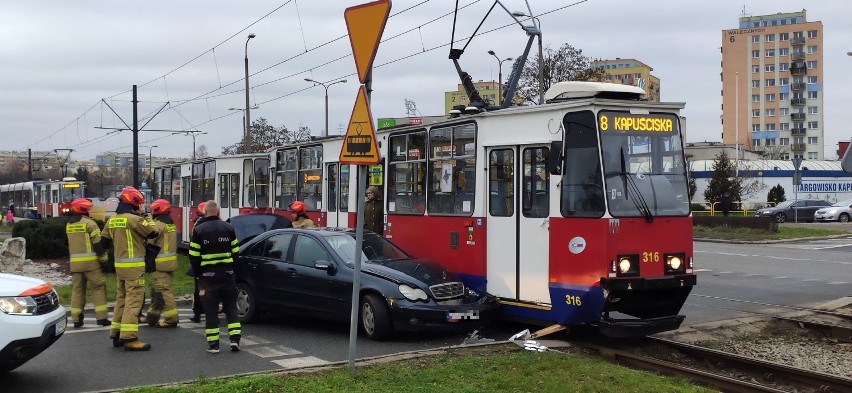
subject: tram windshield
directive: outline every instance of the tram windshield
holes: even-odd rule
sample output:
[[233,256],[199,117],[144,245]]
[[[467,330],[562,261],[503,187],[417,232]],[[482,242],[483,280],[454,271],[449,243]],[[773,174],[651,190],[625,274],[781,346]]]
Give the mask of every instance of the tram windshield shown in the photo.
[[605,196],[609,210],[613,217],[645,217],[649,220],[657,216],[681,216],[690,214],[687,178],[678,117],[674,114],[632,114],[627,112],[601,111],[597,116],[601,142],[602,161],[605,185]]

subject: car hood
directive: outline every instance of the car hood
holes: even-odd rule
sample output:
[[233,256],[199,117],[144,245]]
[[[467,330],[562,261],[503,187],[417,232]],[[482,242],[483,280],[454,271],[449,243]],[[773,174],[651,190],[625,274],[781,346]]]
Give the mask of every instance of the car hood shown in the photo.
[[50,285],[41,280],[29,277],[9,274],[0,273],[0,296],[18,296],[36,289],[39,289],[31,294],[40,294],[45,292],[51,288]]
[[434,261],[419,259],[407,259],[403,260],[381,261],[370,261],[362,265],[362,272],[384,278],[399,284],[409,282],[413,279],[422,283],[428,287],[433,285],[450,282],[457,282],[461,280]]

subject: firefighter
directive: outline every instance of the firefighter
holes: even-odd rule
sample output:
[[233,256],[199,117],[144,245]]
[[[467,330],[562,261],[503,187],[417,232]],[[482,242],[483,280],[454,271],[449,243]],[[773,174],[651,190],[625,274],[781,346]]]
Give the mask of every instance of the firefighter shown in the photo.
[[[159,236],[155,239],[148,241],[149,246],[146,252],[146,263],[154,263],[154,269],[151,276],[154,285],[151,291],[151,303],[147,313],[146,320],[149,326],[163,328],[175,328],[179,320],[177,307],[171,285],[173,272],[177,267],[177,231],[170,214],[171,205],[166,199],[157,199],[149,205]],[[161,314],[164,320],[159,322]]]
[[291,213],[292,217],[292,226],[295,228],[310,228],[315,226],[312,220],[308,218],[305,214],[305,204],[301,201],[296,200],[289,205],[289,209]]
[[145,197],[134,187],[126,187],[121,191],[115,215],[109,219],[102,234],[102,241],[105,249],[113,248],[117,285],[117,293],[110,334],[114,347],[122,346],[128,351],[148,351],[151,346],[138,340],[138,316],[141,311],[145,288],[145,256],[147,240],[157,238],[159,233],[154,222],[142,216],[139,209]]
[[91,200],[83,198],[77,198],[71,202],[70,213],[66,226],[66,233],[69,245],[70,267],[72,278],[71,318],[75,328],[82,327],[84,319],[83,310],[86,303],[86,297],[87,285],[91,288],[97,325],[104,326],[110,325],[106,301],[105,284],[105,279],[100,266],[100,261],[106,262],[107,255],[100,245],[101,233],[98,226],[88,215],[93,205]]
[[239,250],[234,228],[219,218],[219,205],[211,200],[205,204],[205,221],[197,225],[192,235],[189,247],[189,258],[197,278],[199,291],[205,314],[205,331],[208,345],[207,353],[219,353],[219,327],[218,310],[219,302],[222,302],[226,318],[231,351],[235,352],[240,350],[239,343],[241,336],[241,325],[238,320],[236,305],[237,291],[234,273],[234,262]]

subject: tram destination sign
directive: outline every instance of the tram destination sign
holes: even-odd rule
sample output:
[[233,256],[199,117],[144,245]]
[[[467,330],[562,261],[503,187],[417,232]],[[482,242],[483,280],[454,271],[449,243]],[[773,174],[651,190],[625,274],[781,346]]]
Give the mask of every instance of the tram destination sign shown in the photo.
[[626,112],[600,111],[598,114],[598,127],[601,132],[647,133],[653,134],[660,133],[676,133],[678,130],[678,118],[676,114],[634,114]]

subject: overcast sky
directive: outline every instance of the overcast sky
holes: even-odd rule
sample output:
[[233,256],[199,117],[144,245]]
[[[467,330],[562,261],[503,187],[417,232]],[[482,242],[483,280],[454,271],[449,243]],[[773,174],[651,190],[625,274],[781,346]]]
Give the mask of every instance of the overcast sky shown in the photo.
[[[349,79],[329,88],[330,135],[344,131],[356,96],[358,84],[343,14],[345,8],[365,2],[332,0],[224,1],[219,0],[55,1],[3,1],[0,10],[0,150],[33,150],[74,149],[71,159],[90,159],[102,151],[132,152],[132,132],[108,130],[123,127],[132,120],[131,85],[138,84],[140,126],[166,105],[144,128],[150,130],[199,130],[207,133],[195,139],[213,155],[242,138],[242,113],[245,103],[243,56],[248,33],[258,35],[248,43],[251,88],[252,120],[264,116],[270,124],[294,129],[304,124],[318,136],[324,127],[323,88],[304,81],[304,77],[324,81]],[[746,14],[759,15],[807,10],[807,20],[823,22],[825,157],[834,159],[837,141],[850,139],[850,129],[841,121],[852,101],[852,73],[848,72],[852,59],[845,54],[852,49],[849,1],[781,1],[586,0],[573,5],[571,0],[531,0],[532,12],[540,17],[545,44],[555,49],[568,42],[592,58],[635,58],[651,66],[661,81],[661,100],[685,102],[689,142],[721,140],[720,112],[721,30],[736,28],[744,6]],[[375,118],[406,116],[405,99],[413,100],[422,116],[443,114],[444,91],[455,90],[459,79],[448,56],[454,0],[393,0],[391,12],[374,65],[371,109]],[[497,61],[486,52],[493,49],[500,57],[517,57],[523,50],[527,38],[517,25],[495,30],[513,21],[498,5],[486,21],[461,58],[462,67],[477,81],[497,79]],[[154,156],[191,157],[192,137],[152,131],[140,133],[140,145],[153,147]],[[489,0],[461,0],[456,39],[469,36],[493,3]],[[509,10],[527,10],[523,0],[503,0]],[[511,65],[504,64],[504,79]]]

